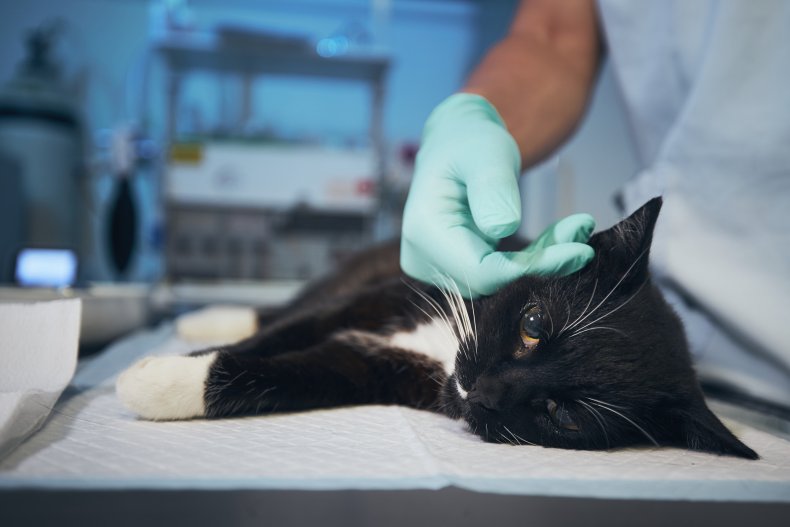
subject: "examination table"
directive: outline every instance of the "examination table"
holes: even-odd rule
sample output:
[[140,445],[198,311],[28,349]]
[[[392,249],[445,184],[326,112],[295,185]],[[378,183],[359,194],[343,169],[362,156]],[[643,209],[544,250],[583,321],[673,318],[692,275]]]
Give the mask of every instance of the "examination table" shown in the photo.
[[270,416],[172,422],[144,422],[123,407],[113,391],[116,375],[143,355],[180,354],[202,347],[179,339],[171,322],[127,336],[94,356],[79,361],[76,372],[42,426],[0,459],[0,525],[161,525],[258,525],[283,524],[362,525],[486,525],[491,524],[550,525],[790,525],[790,443],[784,436],[736,417],[744,412],[721,405],[713,405],[737,435],[762,456],[757,462],[666,448],[637,448],[606,452],[593,452],[488,444],[466,430],[464,424],[435,414],[399,407],[369,406]]

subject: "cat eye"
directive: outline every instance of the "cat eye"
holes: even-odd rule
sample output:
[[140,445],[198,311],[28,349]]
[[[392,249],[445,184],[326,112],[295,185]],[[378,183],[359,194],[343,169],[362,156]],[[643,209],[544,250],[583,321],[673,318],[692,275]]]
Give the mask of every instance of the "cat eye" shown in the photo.
[[534,350],[538,345],[543,334],[543,315],[541,310],[537,306],[533,306],[526,311],[520,322],[520,335],[522,348],[515,352],[516,358],[522,358]]
[[572,431],[579,431],[579,427],[571,417],[565,406],[551,399],[546,399],[546,405],[548,414],[554,424],[561,428]]

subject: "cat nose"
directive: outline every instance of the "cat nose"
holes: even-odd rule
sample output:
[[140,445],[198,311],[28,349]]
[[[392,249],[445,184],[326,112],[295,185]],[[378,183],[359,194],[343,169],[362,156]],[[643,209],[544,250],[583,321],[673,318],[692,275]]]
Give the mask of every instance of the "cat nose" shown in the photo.
[[470,403],[479,405],[489,410],[498,410],[502,401],[502,397],[504,392],[504,384],[490,377],[479,377],[468,394],[467,399]]

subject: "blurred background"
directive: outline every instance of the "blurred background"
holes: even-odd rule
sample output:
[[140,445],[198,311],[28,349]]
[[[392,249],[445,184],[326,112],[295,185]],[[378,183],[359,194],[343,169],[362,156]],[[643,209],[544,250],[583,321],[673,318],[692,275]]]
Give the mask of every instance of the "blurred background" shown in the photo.
[[[0,257],[0,299],[81,296],[86,299],[82,339],[99,343],[159,316],[218,301],[266,306],[288,297],[302,282],[325,272],[339,260],[373,242],[396,236],[424,120],[436,104],[458,89],[486,50],[506,33],[515,0],[28,0],[0,4]],[[637,170],[616,87],[605,66],[587,122],[565,149],[523,178],[524,234],[533,236],[561,215],[583,211],[593,213],[602,229],[618,220],[612,195]]]

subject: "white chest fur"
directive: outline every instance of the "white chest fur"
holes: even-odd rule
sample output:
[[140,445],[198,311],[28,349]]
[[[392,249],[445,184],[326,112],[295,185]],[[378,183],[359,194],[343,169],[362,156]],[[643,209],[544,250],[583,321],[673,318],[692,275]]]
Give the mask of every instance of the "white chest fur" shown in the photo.
[[458,338],[447,324],[440,320],[433,319],[428,322],[423,323],[411,330],[392,334],[389,338],[390,345],[411,351],[424,354],[441,362],[448,376],[454,371],[455,359],[459,346]]

